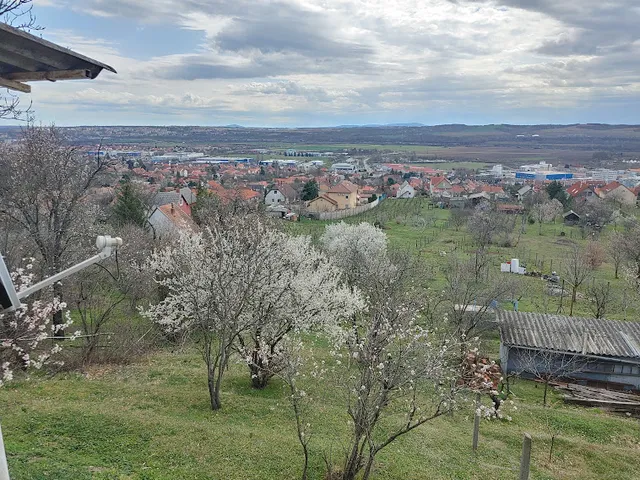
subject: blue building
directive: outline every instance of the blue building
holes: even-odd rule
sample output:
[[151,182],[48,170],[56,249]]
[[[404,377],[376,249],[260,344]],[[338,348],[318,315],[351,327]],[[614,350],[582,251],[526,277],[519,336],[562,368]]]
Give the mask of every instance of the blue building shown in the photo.
[[531,180],[542,181],[552,181],[556,180],[559,181],[563,180],[572,179],[574,175],[571,173],[543,171],[534,172],[526,171],[517,171],[515,177],[517,179]]

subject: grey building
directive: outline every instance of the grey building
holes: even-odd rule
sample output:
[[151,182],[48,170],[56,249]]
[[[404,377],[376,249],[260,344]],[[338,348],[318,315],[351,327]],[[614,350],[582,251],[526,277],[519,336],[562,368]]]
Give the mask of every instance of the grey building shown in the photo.
[[526,369],[527,362],[531,361],[532,353],[542,356],[557,358],[558,362],[570,356],[581,361],[583,365],[579,371],[571,373],[570,377],[578,383],[601,387],[640,391],[640,322],[622,321],[509,311],[498,311],[498,317],[501,339],[500,349],[501,365],[505,374],[522,374],[526,377],[528,373]]

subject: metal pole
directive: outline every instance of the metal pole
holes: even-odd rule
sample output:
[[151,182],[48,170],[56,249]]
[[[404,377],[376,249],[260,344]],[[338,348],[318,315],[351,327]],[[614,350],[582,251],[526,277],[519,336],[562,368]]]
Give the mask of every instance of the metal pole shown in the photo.
[[0,480],[10,480],[7,463],[3,440],[2,431],[0,426]]
[[529,433],[525,433],[524,435],[522,453],[520,467],[520,471],[519,480],[529,480],[531,450],[532,438]]

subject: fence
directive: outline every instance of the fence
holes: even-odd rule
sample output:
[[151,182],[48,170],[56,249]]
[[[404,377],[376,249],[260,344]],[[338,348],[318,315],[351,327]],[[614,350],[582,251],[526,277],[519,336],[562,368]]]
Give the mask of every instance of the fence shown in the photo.
[[377,199],[370,203],[363,205],[350,209],[341,210],[330,212],[315,213],[311,214],[312,217],[321,220],[335,220],[344,218],[366,212],[370,210],[378,205],[381,199]]

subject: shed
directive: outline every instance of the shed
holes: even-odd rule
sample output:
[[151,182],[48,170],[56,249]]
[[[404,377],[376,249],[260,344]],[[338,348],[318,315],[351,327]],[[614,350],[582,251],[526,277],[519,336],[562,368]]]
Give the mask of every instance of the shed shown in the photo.
[[115,68],[33,35],[0,22],[0,86],[25,93],[29,93],[32,87],[23,82],[38,81],[53,81],[75,79],[95,79],[103,69],[116,73]]
[[605,387],[640,391],[640,322],[573,317],[558,315],[510,311],[499,311],[497,316],[501,335],[500,353],[502,369],[506,373],[528,373],[523,368],[523,358],[532,352],[549,353],[559,358],[569,356],[581,359],[585,365],[580,371],[571,373],[571,378],[583,384]]
[[569,211],[563,214],[563,220],[565,225],[569,225],[569,226],[578,224],[579,223],[581,218],[579,214],[578,214],[572,210]]

